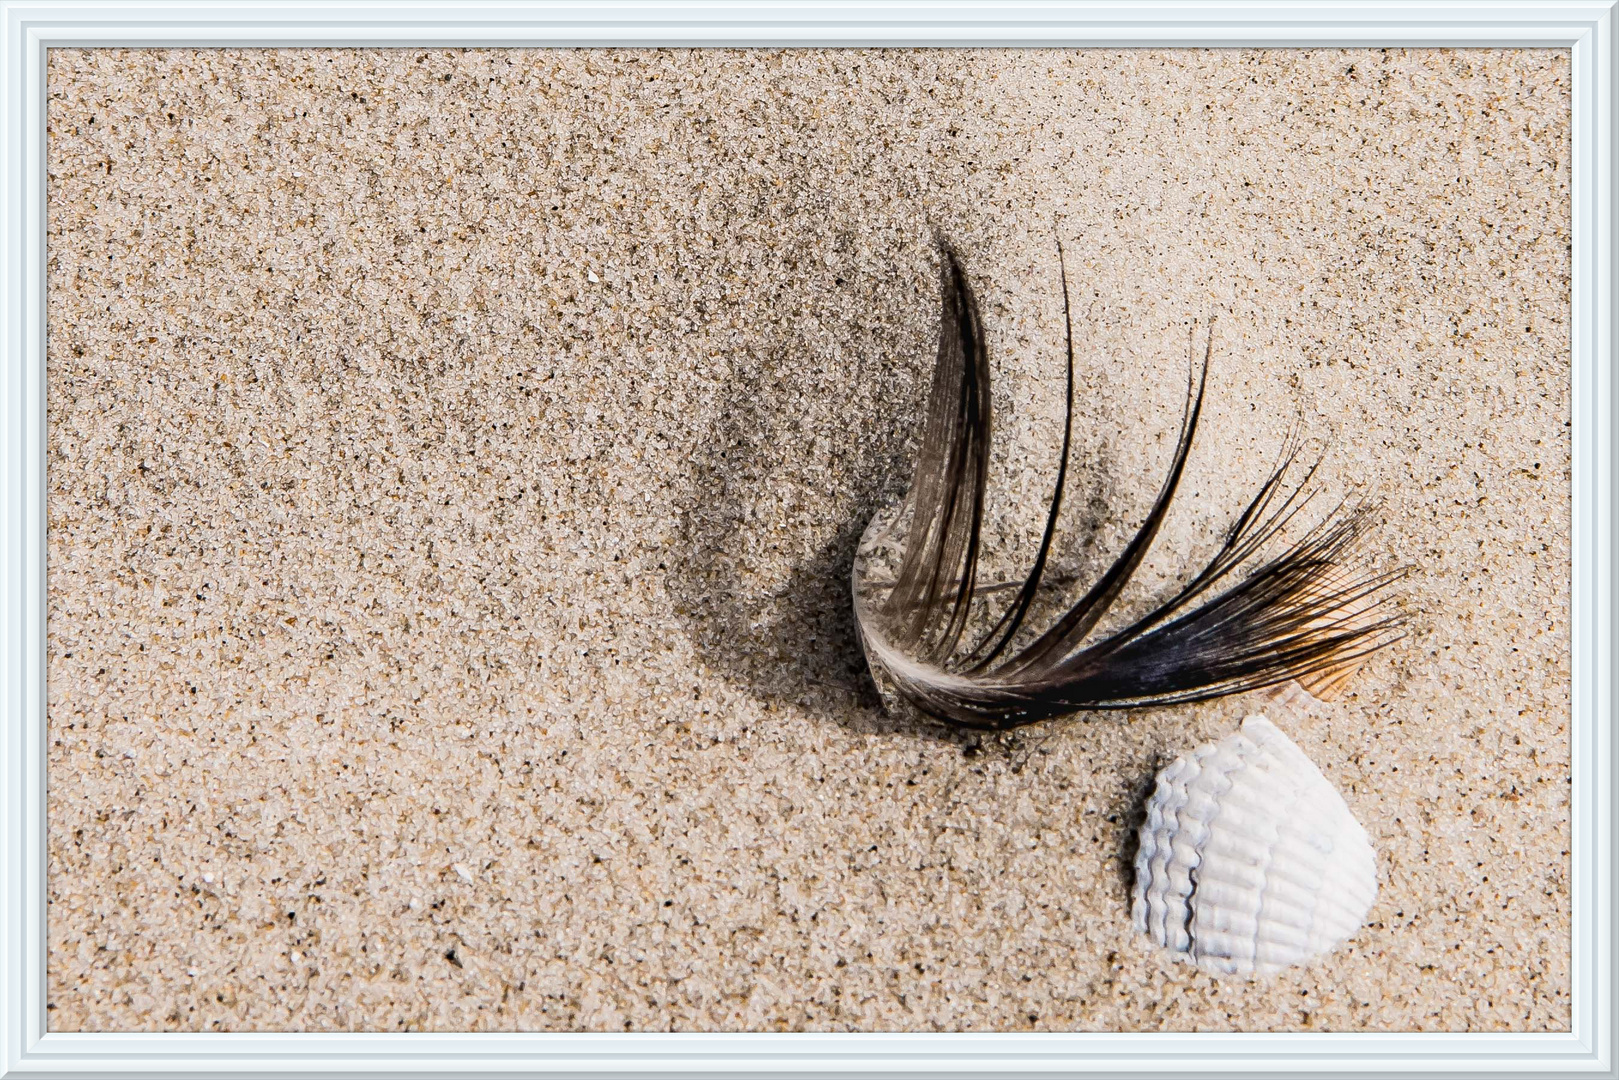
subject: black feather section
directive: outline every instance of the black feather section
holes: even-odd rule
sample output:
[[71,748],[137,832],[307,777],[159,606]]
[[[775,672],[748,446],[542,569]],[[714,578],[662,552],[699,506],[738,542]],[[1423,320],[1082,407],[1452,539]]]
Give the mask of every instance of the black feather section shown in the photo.
[[977,303],[954,252],[945,246],[940,263],[943,305],[940,341],[922,443],[933,451],[919,455],[911,487],[912,517],[904,557],[888,603],[895,609],[927,614],[923,617],[899,621],[894,628],[894,643],[933,663],[941,662],[953,651],[968,620],[975,582],[991,439],[988,362]]
[[875,600],[856,577],[855,618],[869,663],[912,706],[944,722],[996,731],[1087,710],[1123,709],[1197,701],[1344,670],[1402,636],[1400,617],[1388,608],[1386,588],[1403,573],[1372,573],[1355,567],[1355,552],[1374,521],[1371,507],[1340,505],[1276,555],[1261,558],[1311,500],[1312,466],[1289,488],[1300,450],[1296,434],[1212,558],[1177,592],[1125,628],[1090,639],[1142,563],[1168,513],[1191,452],[1207,388],[1213,338],[1189,377],[1185,411],[1168,474],[1138,530],[1096,582],[1026,644],[1016,645],[1048,584],[1046,574],[1069,473],[1074,407],[1074,354],[1066,268],[1062,277],[1068,372],[1064,435],[1058,473],[1032,568],[998,618],[968,647],[961,643],[975,607],[998,590],[977,586],[991,431],[989,368],[978,305],[955,252],[941,241],[942,314],[939,347],[922,441],[910,490],[894,518],[874,523],[862,545],[902,535],[894,583]]

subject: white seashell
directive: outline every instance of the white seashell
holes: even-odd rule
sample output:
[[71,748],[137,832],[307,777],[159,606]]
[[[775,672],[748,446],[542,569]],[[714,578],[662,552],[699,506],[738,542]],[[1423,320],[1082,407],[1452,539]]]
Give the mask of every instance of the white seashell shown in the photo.
[[1203,970],[1226,974],[1266,973],[1310,960],[1348,939],[1362,924],[1376,895],[1375,857],[1367,836],[1338,792],[1303,752],[1262,715],[1251,715],[1236,734],[1183,755],[1159,774],[1140,834],[1132,915],[1136,928],[1170,950],[1189,955]]

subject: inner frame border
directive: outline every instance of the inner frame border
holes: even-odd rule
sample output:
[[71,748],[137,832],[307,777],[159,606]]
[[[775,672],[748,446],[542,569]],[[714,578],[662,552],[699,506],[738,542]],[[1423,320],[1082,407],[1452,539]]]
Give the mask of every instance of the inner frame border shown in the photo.
[[[457,3],[289,0],[218,9],[198,0],[151,3],[0,0],[0,200],[0,311],[0,788],[0,1077],[250,1074],[254,1076],[674,1075],[905,1076],[1044,1075],[1151,1076],[1284,1074],[1475,1076],[1615,1075],[1614,807],[1615,505],[1614,203],[1616,6],[1619,0],[1548,3],[1453,0],[1248,3],[942,0],[791,2],[769,7],[750,0]],[[1060,1033],[909,1034],[47,1033],[45,1005],[45,77],[47,49],[56,47],[428,47],[724,46],[1185,47],[1558,47],[1572,50],[1572,565],[1571,1030],[1568,1034]]]

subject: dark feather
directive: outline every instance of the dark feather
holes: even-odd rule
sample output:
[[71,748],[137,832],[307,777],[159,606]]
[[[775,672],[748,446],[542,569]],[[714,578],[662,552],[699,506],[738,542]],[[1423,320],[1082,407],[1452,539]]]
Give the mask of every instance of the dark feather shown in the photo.
[[1030,571],[992,626],[970,645],[962,646],[973,608],[997,590],[977,586],[991,429],[989,369],[978,305],[955,252],[941,242],[942,315],[939,347],[922,441],[910,490],[894,525],[908,521],[893,586],[875,603],[856,593],[856,621],[870,663],[883,671],[906,701],[936,719],[972,728],[1000,730],[1087,710],[1136,708],[1204,700],[1298,679],[1316,686],[1337,686],[1364,657],[1402,637],[1400,617],[1387,609],[1385,588],[1403,573],[1376,574],[1355,568],[1354,554],[1373,521],[1368,506],[1339,506],[1277,555],[1260,557],[1308,504],[1313,466],[1289,489],[1284,479],[1298,461],[1296,435],[1214,555],[1181,589],[1125,628],[1089,640],[1141,564],[1168,513],[1193,445],[1207,386],[1213,336],[1190,376],[1181,429],[1167,476],[1138,531],[1093,586],[1026,644],[1016,645],[1043,589],[1068,477],[1074,410],[1074,359],[1066,265],[1062,276],[1067,358],[1067,399],[1060,464],[1042,535]]

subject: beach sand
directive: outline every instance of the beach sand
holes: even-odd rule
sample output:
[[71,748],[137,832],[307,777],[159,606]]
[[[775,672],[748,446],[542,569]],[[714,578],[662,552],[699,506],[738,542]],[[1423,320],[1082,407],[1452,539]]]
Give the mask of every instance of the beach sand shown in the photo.
[[[1570,100],[1566,50],[1074,51],[55,50],[48,65],[48,1017],[51,1030],[1569,1030]],[[985,740],[883,716],[852,634],[847,573],[855,540],[872,511],[903,489],[938,332],[937,232],[957,245],[983,307],[995,382],[991,565],[1014,573],[1045,508],[1060,434],[1063,326],[1056,239],[1067,247],[1079,384],[1074,480],[1058,563],[1091,574],[1117,551],[1157,491],[1179,424],[1189,358],[1215,318],[1209,403],[1175,509],[1129,598],[1139,608],[1205,556],[1298,424],[1325,490],[1383,501],[1366,559],[1413,572],[1398,588],[1409,636],[1371,661],[1343,701],[1291,714],[1255,695],[1208,705],[1089,716]],[[1133,824],[1157,767],[1265,708],[1343,791],[1377,848],[1380,895],[1362,933],[1320,963],[1263,980],[1215,979],[1155,950],[1128,923]]]

